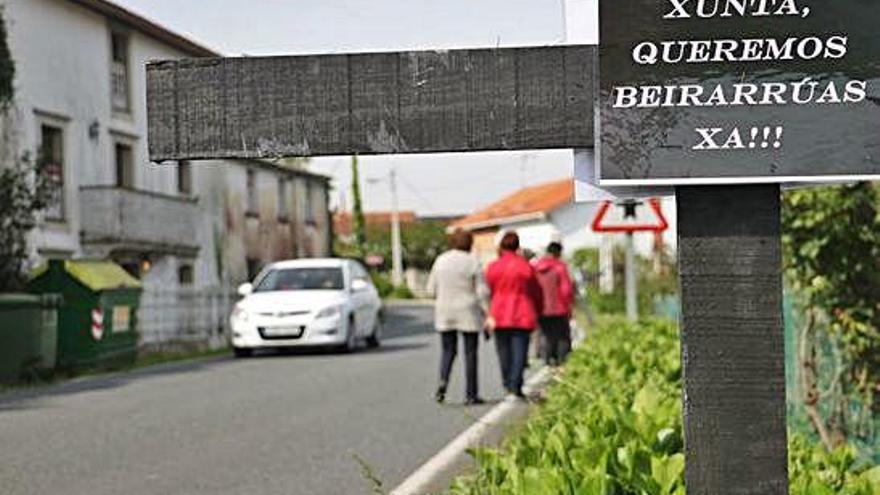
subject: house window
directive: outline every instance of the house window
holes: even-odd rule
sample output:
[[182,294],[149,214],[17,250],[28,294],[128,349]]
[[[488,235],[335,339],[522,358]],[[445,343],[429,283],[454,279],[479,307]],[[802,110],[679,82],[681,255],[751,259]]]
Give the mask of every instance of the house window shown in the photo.
[[191,163],[188,161],[179,161],[177,167],[177,175],[178,193],[185,195],[190,195],[192,192],[192,174]]
[[179,285],[184,286],[188,286],[194,284],[194,270],[192,265],[185,264],[178,267],[178,279]]
[[39,154],[39,162],[41,169],[48,182],[49,196],[45,213],[46,219],[59,221],[64,220],[65,215],[64,200],[64,159],[63,132],[61,128],[49,125],[41,125],[41,138]]
[[253,216],[258,216],[259,208],[257,193],[256,171],[252,170],[247,170],[247,197],[246,214]]
[[246,258],[247,278],[249,281],[253,281],[259,273],[261,269],[261,264],[260,260],[255,258],[248,257]]
[[128,112],[130,108],[129,83],[129,39],[127,35],[117,32],[111,32],[111,97],[112,109],[116,111]]
[[133,189],[135,185],[134,182],[134,163],[132,147],[129,145],[121,143],[116,143],[115,148],[116,186],[120,188]]
[[289,200],[288,202],[289,188],[288,186],[289,182],[286,178],[279,178],[278,183],[278,202],[277,200],[278,217],[279,221],[287,222],[289,218]]

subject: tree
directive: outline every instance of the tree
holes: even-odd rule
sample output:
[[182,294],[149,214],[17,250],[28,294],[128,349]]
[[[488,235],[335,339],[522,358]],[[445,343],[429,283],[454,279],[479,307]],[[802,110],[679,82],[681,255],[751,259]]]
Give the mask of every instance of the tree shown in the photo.
[[358,156],[354,155],[351,162],[352,180],[351,184],[353,201],[352,219],[353,223],[354,247],[358,257],[362,257],[366,254],[365,247],[367,239],[366,232],[366,223],[363,208],[360,188]]
[[0,7],[0,109],[5,113],[11,104],[14,96],[14,88],[15,64],[12,58],[7,39],[8,35],[5,23],[5,17],[2,7]]
[[4,157],[0,167],[0,292],[20,290],[24,281],[23,266],[28,257],[27,235],[37,224],[38,212],[45,208],[49,198],[50,184],[47,176],[40,171],[39,162],[35,163],[26,156],[21,158],[11,136],[14,131],[10,116],[14,93],[15,65],[9,50],[4,19],[0,8],[0,117],[3,131],[0,156]]
[[[408,223],[402,228],[401,237],[404,267],[424,270],[429,270],[437,256],[447,248],[448,244],[444,222],[429,220]],[[379,255],[390,264],[391,252],[390,227],[387,223],[383,225],[371,225],[366,230],[366,241],[364,245],[364,254]]]
[[407,267],[425,270],[429,270],[433,264],[434,260],[448,247],[448,243],[445,224],[439,221],[427,220],[407,225],[402,233],[403,259]]
[[[788,283],[804,300],[806,320],[799,345],[799,359],[805,411],[817,433],[828,448],[840,445],[860,429],[857,421],[853,421],[854,410],[862,417],[872,418],[880,397],[880,213],[877,208],[880,196],[876,187],[868,183],[798,190],[785,193],[782,214],[784,256]],[[825,337],[831,342],[840,358],[827,387],[819,387],[820,371],[828,368],[817,348],[818,337]]]
[[37,224],[37,214],[46,207],[49,196],[49,185],[46,175],[38,172],[38,168],[29,159],[22,159],[16,163],[0,167],[0,292],[21,290],[24,280],[22,269],[25,262],[28,258],[27,237],[29,233]]

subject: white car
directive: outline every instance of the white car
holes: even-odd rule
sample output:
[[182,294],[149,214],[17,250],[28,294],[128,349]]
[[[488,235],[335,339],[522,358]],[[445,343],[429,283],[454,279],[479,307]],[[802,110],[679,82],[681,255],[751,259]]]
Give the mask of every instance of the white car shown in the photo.
[[366,269],[356,260],[334,259],[306,259],[276,262],[263,269],[253,282],[241,285],[237,290],[243,298],[235,305],[230,319],[232,331],[232,344],[236,357],[249,356],[255,349],[303,346],[331,346],[350,351],[355,350],[360,340],[364,339],[369,347],[380,346],[382,302]]

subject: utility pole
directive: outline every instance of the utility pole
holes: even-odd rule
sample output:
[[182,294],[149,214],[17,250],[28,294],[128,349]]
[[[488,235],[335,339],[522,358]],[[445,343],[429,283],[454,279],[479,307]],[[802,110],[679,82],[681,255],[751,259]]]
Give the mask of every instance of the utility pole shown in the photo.
[[391,213],[391,238],[392,260],[392,282],[395,287],[403,285],[403,270],[399,210],[398,203],[396,170],[393,166],[390,171],[390,183],[392,210]]
[[[627,319],[634,322],[638,320],[637,281],[635,252],[634,233],[629,230],[626,234],[625,275],[625,288],[626,310]],[[637,219],[636,209],[641,203],[634,201],[626,201],[621,205],[624,210],[624,218],[631,219]]]
[[611,294],[614,290],[614,264],[613,260],[614,240],[611,235],[603,235],[601,241],[599,252],[599,289],[601,294]]
[[635,254],[634,235],[631,231],[626,234],[625,276],[626,315],[628,320],[634,322],[638,320],[637,282],[635,260]]

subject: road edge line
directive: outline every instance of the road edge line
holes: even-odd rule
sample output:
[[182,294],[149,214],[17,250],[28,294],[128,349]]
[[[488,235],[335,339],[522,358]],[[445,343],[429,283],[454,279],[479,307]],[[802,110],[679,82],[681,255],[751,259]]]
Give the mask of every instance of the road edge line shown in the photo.
[[[414,471],[401,483],[389,492],[389,495],[422,495],[436,475],[448,469],[469,447],[476,446],[490,428],[502,422],[506,416],[512,412],[517,405],[517,400],[509,397],[488,411],[473,424],[461,433],[444,447],[440,451]],[[524,386],[524,392],[530,393],[535,391],[548,381],[551,375],[550,368],[545,366],[528,378]]]

